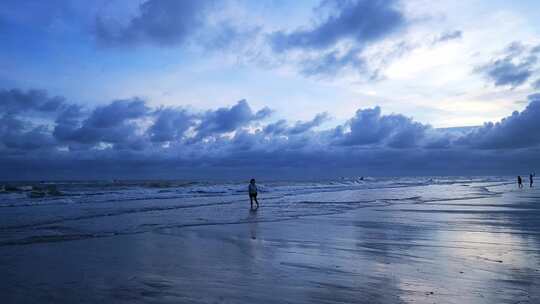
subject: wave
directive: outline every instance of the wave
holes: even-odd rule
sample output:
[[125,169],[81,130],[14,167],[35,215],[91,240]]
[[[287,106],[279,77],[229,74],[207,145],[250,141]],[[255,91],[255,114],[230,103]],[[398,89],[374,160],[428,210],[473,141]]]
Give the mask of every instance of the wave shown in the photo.
[[[238,182],[164,181],[84,181],[62,182],[40,182],[39,185],[44,185],[56,188],[61,195],[44,195],[37,197],[29,197],[28,192],[35,186],[30,183],[10,183],[11,189],[15,187],[20,190],[8,192],[4,191],[1,195],[0,207],[27,207],[49,205],[57,205],[79,203],[102,203],[115,202],[124,203],[141,200],[176,199],[186,199],[198,197],[215,197],[235,195],[244,195],[247,191],[247,184]],[[418,187],[436,185],[445,185],[482,186],[487,189],[478,188],[478,192],[487,192],[490,187],[504,186],[513,182],[513,178],[504,177],[349,177],[343,177],[338,179],[314,181],[275,181],[259,183],[259,191],[264,194],[273,194],[286,196],[319,192],[326,192],[371,189],[384,189]]]
[[408,177],[370,178],[353,177],[330,180],[302,181],[277,181],[259,182],[263,207],[255,217],[246,210],[249,206],[246,182],[166,182],[162,183],[148,182],[90,182],[60,183],[54,184],[65,196],[30,198],[23,192],[4,193],[0,197],[0,207],[3,208],[0,229],[5,232],[0,238],[0,246],[6,246],[68,241],[112,235],[160,231],[166,233],[167,229],[211,225],[227,225],[274,221],[282,221],[310,216],[341,214],[360,208],[391,208],[395,210],[422,210],[419,212],[473,212],[481,209],[466,205],[472,200],[496,196],[510,188],[514,178],[488,177]]

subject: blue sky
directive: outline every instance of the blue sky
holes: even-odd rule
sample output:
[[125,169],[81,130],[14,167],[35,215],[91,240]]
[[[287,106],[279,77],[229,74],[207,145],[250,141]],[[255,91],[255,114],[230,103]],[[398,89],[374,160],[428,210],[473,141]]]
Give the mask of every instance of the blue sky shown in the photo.
[[[266,173],[270,166],[279,176],[307,163],[315,176],[329,166],[338,174],[408,174],[456,174],[433,160],[439,154],[443,163],[465,154],[471,164],[460,163],[473,174],[509,173],[495,155],[528,157],[533,168],[538,141],[528,133],[540,131],[534,122],[540,85],[540,23],[540,4],[536,1],[456,1],[395,0],[251,1],[229,0],[185,1],[156,0],[134,1],[5,1],[0,8],[0,110],[3,141],[0,147],[0,162],[13,164],[1,178],[34,178],[29,160],[39,162],[40,157],[70,160],[39,169],[40,177],[81,177],[78,160],[102,163],[120,158],[151,165],[140,174],[175,177],[222,173],[232,168],[242,172],[241,158],[274,157],[272,153],[289,156],[277,163],[255,162]],[[109,172],[94,171],[91,176],[132,176],[127,164]],[[182,173],[156,169],[169,161],[177,165]],[[398,162],[406,160],[420,164],[409,168]],[[445,127],[484,126],[448,131]],[[319,165],[314,156],[326,157],[326,163]],[[105,111],[115,111],[115,124]],[[361,159],[353,165],[345,161],[352,157]],[[49,107],[52,100],[62,100],[56,107]],[[526,137],[526,145],[514,136]],[[131,116],[121,112],[135,110]]]

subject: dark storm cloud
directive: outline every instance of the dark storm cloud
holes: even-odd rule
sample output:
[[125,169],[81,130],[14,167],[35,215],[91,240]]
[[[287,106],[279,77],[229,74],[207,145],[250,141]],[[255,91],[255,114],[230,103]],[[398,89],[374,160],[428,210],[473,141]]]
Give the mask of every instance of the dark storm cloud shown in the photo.
[[[359,109],[351,119],[333,129],[316,129],[329,119],[327,113],[320,113],[310,120],[291,122],[280,120],[268,123],[264,121],[272,111],[266,107],[255,112],[244,99],[231,106],[200,112],[177,107],[151,107],[143,100],[137,98],[113,101],[108,104],[91,109],[67,102],[62,98],[51,98],[44,92],[37,94],[33,91],[16,91],[12,96],[22,96],[20,105],[12,105],[0,113],[0,163],[4,166],[0,176],[5,179],[28,177],[40,178],[62,173],[62,178],[84,177],[87,172],[93,172],[99,176],[118,175],[132,177],[158,173],[161,178],[210,174],[239,174],[243,170],[256,170],[263,175],[270,172],[285,174],[312,174],[316,176],[347,174],[370,174],[374,172],[388,174],[496,174],[517,168],[507,162],[515,157],[529,161],[531,166],[540,164],[540,94],[530,95],[528,107],[498,122],[472,128],[435,129],[400,114],[383,114],[379,107]],[[60,106],[43,107],[50,99],[62,101]],[[35,109],[46,111],[47,116],[35,116]]]
[[239,100],[237,104],[229,108],[220,108],[216,110],[212,110],[208,111],[202,116],[200,125],[197,127],[198,137],[203,138],[211,135],[220,134],[233,131],[253,121],[260,120],[268,117],[271,113],[270,109],[265,108],[255,113],[253,113],[248,103],[244,100]]
[[139,14],[130,20],[126,26],[113,25],[102,17],[98,17],[96,21],[96,33],[99,40],[105,44],[115,46],[147,44],[153,44],[165,46],[179,45],[185,42],[198,28],[202,26],[205,12],[214,1],[210,0],[187,1],[167,0],[149,0],[142,3],[139,8]]
[[343,145],[358,145],[385,144],[390,147],[399,148],[404,148],[418,146],[419,141],[425,137],[425,131],[430,127],[414,121],[410,118],[400,115],[393,114],[389,115],[381,115],[381,110],[378,106],[372,109],[358,110],[355,116],[349,122],[350,132],[342,135],[339,139]]
[[280,120],[274,123],[269,124],[264,127],[263,131],[265,134],[284,135],[295,135],[307,132],[329,120],[329,115],[326,113],[318,113],[312,120],[306,121],[297,121],[293,126],[289,126],[286,120]]
[[22,153],[27,150],[45,149],[54,146],[55,142],[48,125],[42,125],[34,123],[33,120],[47,120],[56,115],[56,113],[67,106],[64,98],[56,96],[52,97],[42,90],[34,90],[24,91],[17,89],[10,90],[0,90],[0,146],[10,153]]
[[55,120],[55,125],[53,133],[53,136],[60,141],[69,141],[75,129],[77,129],[81,124],[80,120],[85,114],[82,107],[74,104],[71,104],[59,112]]
[[5,114],[0,117],[0,155],[3,152],[10,154],[11,153],[24,154],[28,151],[40,149],[42,150],[55,146],[55,141],[48,127],[45,125],[33,125],[30,121],[17,118],[12,114]]
[[312,128],[320,126],[323,123],[329,119],[329,115],[326,113],[318,113],[312,120],[305,122],[298,122],[291,128],[289,133],[294,134],[298,134],[306,132],[312,129]]
[[95,109],[87,120],[86,120],[84,125],[89,127],[102,128],[112,127],[123,123],[124,121],[134,119],[140,118],[148,114],[150,109],[147,107],[145,101],[137,98],[129,100],[118,100],[114,101],[108,105],[99,107]]
[[527,82],[537,69],[537,57],[535,48],[531,48],[518,42],[514,42],[505,49],[502,57],[493,59],[493,60],[476,68],[475,71],[482,74],[496,86],[509,86],[513,88],[522,85]]
[[351,40],[361,46],[380,39],[396,31],[405,24],[405,19],[403,15],[396,7],[396,1],[374,0],[360,0],[356,1],[342,0],[334,1],[323,1],[318,9],[329,9],[333,12],[328,17],[308,29],[300,29],[290,32],[279,31],[273,34],[271,38],[273,49],[278,52],[294,49],[324,49],[335,46],[339,42],[345,39]]
[[184,109],[174,108],[163,108],[158,110],[156,114],[157,118],[153,124],[148,130],[150,137],[153,142],[163,142],[183,139],[185,133],[190,127],[194,125],[194,120],[195,116]]
[[475,129],[474,131],[459,139],[456,143],[466,145],[470,147],[475,147],[485,149],[510,149],[532,147],[540,145],[540,94],[534,94],[529,96],[530,103],[521,113],[516,111],[509,116],[496,123],[490,122],[486,123],[483,127]]
[[16,114],[23,112],[35,112],[43,114],[50,113],[54,113],[64,106],[65,102],[64,98],[56,96],[57,97],[50,97],[44,90],[36,90],[22,91],[18,89],[12,89],[10,90],[0,90],[0,113]]
[[288,125],[286,120],[282,119],[276,122],[266,125],[263,130],[265,134],[285,134],[288,130]]
[[80,109],[75,106],[70,107],[60,114],[57,120],[57,125],[54,133],[57,139],[69,143],[93,144],[100,143],[109,143],[124,144],[128,142],[133,142],[136,136],[136,132],[139,128],[134,120],[142,118],[149,114],[150,109],[146,105],[144,101],[139,99],[134,99],[130,100],[117,100],[112,102],[108,105],[96,108],[84,121],[80,122],[76,117],[81,116]]
[[[10,129],[2,131],[2,142],[5,147],[9,149],[15,149],[18,151],[23,151],[41,149],[47,148],[51,147],[55,145],[55,141],[46,127],[42,126],[38,126],[27,131],[19,129]],[[4,124],[6,122],[1,119],[0,124]]]

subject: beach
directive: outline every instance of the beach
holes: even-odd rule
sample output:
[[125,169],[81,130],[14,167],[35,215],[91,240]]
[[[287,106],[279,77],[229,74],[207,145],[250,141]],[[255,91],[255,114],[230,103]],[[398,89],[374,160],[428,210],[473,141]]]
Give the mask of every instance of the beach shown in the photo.
[[65,195],[27,198],[23,192],[0,195],[0,262],[2,303],[371,303],[540,303],[540,188],[518,189],[512,177],[417,178],[352,179],[318,182],[260,182],[260,209],[250,211],[246,183],[101,183],[59,184],[58,189]]

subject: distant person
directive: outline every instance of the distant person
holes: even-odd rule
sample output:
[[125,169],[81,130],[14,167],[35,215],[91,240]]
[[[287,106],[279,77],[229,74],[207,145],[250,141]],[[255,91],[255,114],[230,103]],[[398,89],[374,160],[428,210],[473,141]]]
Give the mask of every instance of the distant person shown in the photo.
[[522,180],[521,176],[518,176],[517,178],[518,182],[518,186],[520,189],[523,188]]
[[530,182],[530,186],[532,189],[533,183],[533,177],[535,177],[535,173],[531,174],[530,174],[529,178]]
[[253,200],[255,200],[255,202],[258,209],[259,205],[257,198],[257,193],[258,191],[255,179],[251,179],[250,183],[248,187],[250,200],[251,208],[252,210],[253,208]]

